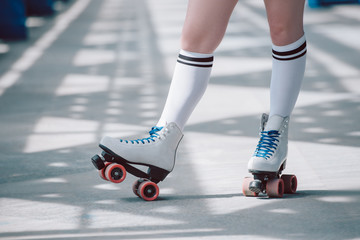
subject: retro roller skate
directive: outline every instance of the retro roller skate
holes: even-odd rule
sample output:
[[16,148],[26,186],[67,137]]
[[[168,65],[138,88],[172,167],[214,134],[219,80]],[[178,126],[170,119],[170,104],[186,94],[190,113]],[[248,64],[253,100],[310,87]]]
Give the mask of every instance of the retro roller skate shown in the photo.
[[[121,140],[108,137],[103,137],[99,145],[103,152],[99,155],[92,156],[92,162],[99,171],[100,177],[114,183],[120,183],[125,180],[127,172],[139,178],[133,185],[133,192],[139,197],[147,201],[153,201],[159,196],[159,188],[156,184],[164,180],[169,173],[173,170],[174,166],[177,147],[183,136],[182,132],[175,123],[170,123],[163,127],[153,127],[149,133],[150,137],[134,140]],[[147,172],[145,172],[136,167],[136,165],[142,165],[148,167]]]
[[295,193],[297,188],[297,179],[295,175],[281,175],[286,166],[288,143],[288,131],[289,117],[284,118],[277,115],[272,116],[269,120],[268,114],[263,114],[261,120],[260,135],[260,139],[254,154],[248,163],[248,170],[254,177],[246,177],[243,182],[243,194],[246,196],[252,196],[256,197],[261,193],[266,194],[271,198],[282,198],[284,193],[291,194]]

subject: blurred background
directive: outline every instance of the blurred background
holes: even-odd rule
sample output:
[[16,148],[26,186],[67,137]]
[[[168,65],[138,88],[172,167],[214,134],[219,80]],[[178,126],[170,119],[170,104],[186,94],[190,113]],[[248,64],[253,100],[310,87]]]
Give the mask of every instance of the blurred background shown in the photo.
[[164,105],[179,47],[179,40],[188,1],[181,0],[0,0],[0,239],[354,239],[360,239],[360,156],[360,3],[354,0],[307,0],[304,21],[308,46],[307,67],[301,93],[291,121],[289,153],[286,173],[296,173],[299,181],[299,193],[282,199],[246,198],[242,195],[242,180],[247,175],[247,162],[257,145],[260,116],[269,109],[269,81],[271,74],[271,44],[263,2],[259,0],[240,0],[233,13],[224,40],[215,53],[215,62],[208,90],[186,126],[183,139],[178,151],[176,167],[166,180],[159,184],[160,196],[157,202],[145,202],[134,195],[131,187],[136,178],[129,175],[123,183],[117,185],[102,181],[89,159],[100,151],[97,145],[103,135],[125,138],[144,136],[157,121]]

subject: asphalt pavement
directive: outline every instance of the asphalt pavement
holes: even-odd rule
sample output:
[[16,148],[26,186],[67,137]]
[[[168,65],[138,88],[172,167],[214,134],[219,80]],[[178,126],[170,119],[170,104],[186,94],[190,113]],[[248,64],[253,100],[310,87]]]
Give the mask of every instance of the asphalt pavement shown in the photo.
[[179,40],[187,2],[180,0],[79,0],[71,2],[53,17],[43,18],[32,17],[27,23],[31,26],[29,40],[0,44],[0,239],[227,239],[360,239],[360,33],[360,5],[343,5],[317,9],[305,8],[305,28],[308,44],[307,67],[301,93],[290,123],[288,164],[285,173],[295,173],[298,178],[298,192],[280,199],[248,198],[242,195],[242,181],[247,174],[247,162],[257,144],[260,115],[269,109],[269,81],[271,73],[271,47],[265,13],[262,1],[244,0],[239,2],[230,21],[225,38],[215,54],[215,62],[209,86],[205,95],[191,117],[184,131],[184,138],[179,147],[175,169],[164,182],[159,183],[160,195],[158,201],[146,202],[134,195],[131,187],[136,178],[130,175],[122,184],[109,183],[101,179],[90,161],[91,156],[101,152],[97,145],[103,135],[125,138],[144,136],[158,120],[165,102],[179,48]]

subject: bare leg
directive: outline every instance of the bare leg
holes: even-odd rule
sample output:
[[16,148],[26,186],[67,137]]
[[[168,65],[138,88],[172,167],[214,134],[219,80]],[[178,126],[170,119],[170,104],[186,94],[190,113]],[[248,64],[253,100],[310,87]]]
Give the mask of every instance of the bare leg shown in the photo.
[[181,41],[181,48],[190,52],[205,53],[212,53],[220,43],[225,33],[228,22],[232,12],[238,0],[190,0],[188,5],[187,14],[183,29]]
[[300,38],[304,34],[303,29],[303,16],[305,0],[292,0],[288,1],[280,0],[264,0],[265,5],[267,13],[271,36],[273,44],[280,46],[286,45],[294,42]]

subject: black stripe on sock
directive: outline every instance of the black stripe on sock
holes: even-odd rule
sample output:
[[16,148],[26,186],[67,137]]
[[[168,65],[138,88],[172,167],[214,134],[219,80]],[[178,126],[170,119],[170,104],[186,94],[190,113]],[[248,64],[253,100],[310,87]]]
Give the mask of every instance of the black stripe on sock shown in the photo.
[[279,58],[274,55],[273,56],[274,59],[282,61],[287,61],[296,59],[301,57],[305,55],[307,51],[305,50],[303,53],[297,56],[289,58]]
[[180,53],[178,57],[181,59],[189,61],[198,62],[212,62],[214,58],[213,56],[211,57],[203,58],[199,58],[189,57],[181,54]]
[[286,56],[293,55],[300,52],[306,48],[306,40],[301,46],[293,50],[284,52],[280,52],[273,50],[272,49],[273,54],[280,56]]
[[179,61],[179,63],[191,66],[197,67],[201,67],[205,68],[212,67],[212,64],[207,65],[195,64],[190,63],[181,61],[182,60],[177,60],[178,63]]

